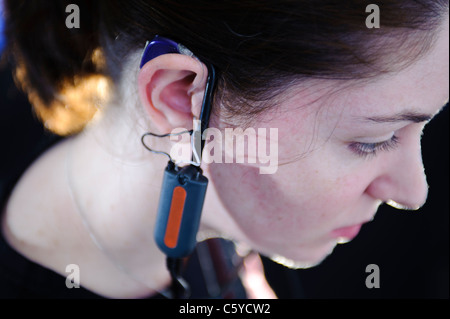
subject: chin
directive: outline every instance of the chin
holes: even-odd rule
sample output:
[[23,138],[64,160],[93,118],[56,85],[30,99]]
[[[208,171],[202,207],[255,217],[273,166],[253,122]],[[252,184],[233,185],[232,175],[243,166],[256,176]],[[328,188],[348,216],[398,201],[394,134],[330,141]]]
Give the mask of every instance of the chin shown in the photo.
[[337,242],[335,242],[319,248],[312,249],[312,248],[307,251],[298,252],[282,254],[273,254],[265,255],[270,259],[275,262],[291,269],[305,269],[317,266],[329,256],[333,251],[336,246]]

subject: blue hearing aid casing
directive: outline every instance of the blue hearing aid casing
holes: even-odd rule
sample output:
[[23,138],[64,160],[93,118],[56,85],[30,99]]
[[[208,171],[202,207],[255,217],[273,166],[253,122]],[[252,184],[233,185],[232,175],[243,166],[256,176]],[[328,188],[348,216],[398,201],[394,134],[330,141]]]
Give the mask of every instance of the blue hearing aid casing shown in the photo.
[[148,42],[145,48],[141,58],[140,69],[149,61],[159,56],[164,54],[175,53],[180,53],[180,45],[174,41],[160,36],[156,35],[152,41]]
[[202,175],[201,171],[198,167],[191,165],[180,168],[174,167],[176,166],[170,161],[164,172],[164,175],[154,233],[154,238],[158,246],[167,256],[175,258],[180,258],[188,256],[194,249],[197,242],[196,237],[198,230],[208,183],[208,179]]
[[[202,175],[202,171],[199,166],[191,165],[183,167],[177,166],[170,160],[164,172],[154,232],[154,238],[160,250],[169,257],[176,258],[182,258],[191,254],[197,244],[196,237],[198,230],[208,183],[208,179]],[[187,48],[169,39],[157,35],[152,41],[147,43],[141,58],[140,69],[150,60],[163,54],[176,53],[192,56],[194,55]],[[202,125],[201,134],[206,129],[209,118],[212,93],[215,81],[215,72],[213,66],[208,66],[208,81],[200,117]]]

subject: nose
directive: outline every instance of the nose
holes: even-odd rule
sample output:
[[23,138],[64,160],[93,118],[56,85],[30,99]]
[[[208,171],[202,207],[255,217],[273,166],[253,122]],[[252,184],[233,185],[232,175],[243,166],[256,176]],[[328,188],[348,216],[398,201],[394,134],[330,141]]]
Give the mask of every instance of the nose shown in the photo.
[[428,186],[425,173],[421,154],[420,143],[418,148],[411,152],[403,151],[405,152],[398,151],[392,158],[388,158],[383,164],[380,172],[367,188],[366,192],[373,197],[387,203],[389,205],[399,209],[416,210],[423,206],[426,201],[428,193]]

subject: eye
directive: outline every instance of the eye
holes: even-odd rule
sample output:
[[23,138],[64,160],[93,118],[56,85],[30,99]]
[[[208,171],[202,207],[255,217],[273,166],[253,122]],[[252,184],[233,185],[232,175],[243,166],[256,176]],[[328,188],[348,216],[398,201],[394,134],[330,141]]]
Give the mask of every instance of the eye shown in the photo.
[[353,142],[348,145],[351,151],[357,155],[363,157],[375,156],[381,151],[388,151],[392,150],[396,148],[398,144],[398,137],[393,134],[392,138],[386,141],[374,143],[367,143]]

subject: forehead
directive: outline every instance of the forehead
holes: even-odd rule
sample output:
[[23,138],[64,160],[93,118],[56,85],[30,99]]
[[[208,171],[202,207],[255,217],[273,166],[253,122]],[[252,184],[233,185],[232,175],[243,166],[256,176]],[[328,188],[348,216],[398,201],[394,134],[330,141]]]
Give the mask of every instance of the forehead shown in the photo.
[[449,36],[448,17],[441,29],[431,50],[407,68],[397,73],[384,76],[370,83],[358,85],[344,93],[344,98],[349,108],[349,115],[363,115],[367,112],[369,116],[384,116],[399,113],[406,111],[413,111],[419,113],[435,114],[449,99]]
[[[441,28],[434,44],[430,50],[415,62],[399,72],[388,74],[366,82],[362,81],[336,85],[336,81],[326,81],[312,85],[309,89],[299,88],[291,101],[290,106],[295,107],[299,105],[305,105],[307,110],[310,106],[316,105],[315,109],[324,110],[328,116],[335,118],[357,119],[363,117],[386,117],[405,112],[410,112],[432,115],[439,111],[441,107],[447,103],[449,98],[449,46],[448,17]],[[322,95],[328,98],[318,99]]]

